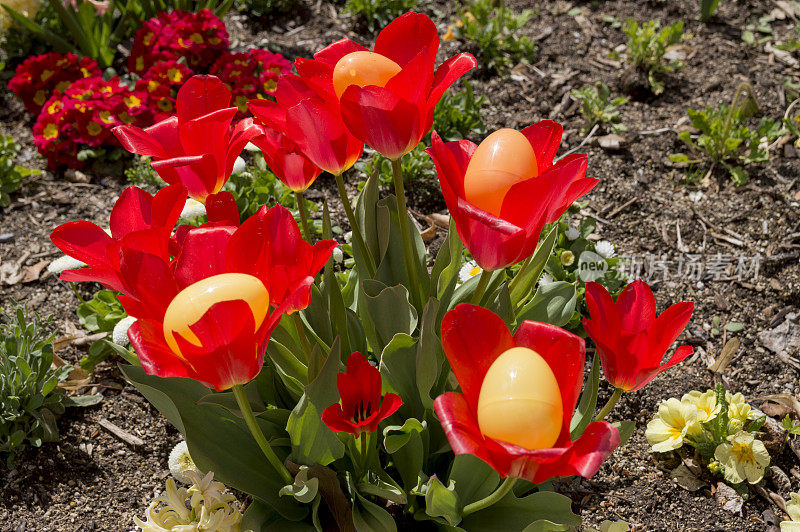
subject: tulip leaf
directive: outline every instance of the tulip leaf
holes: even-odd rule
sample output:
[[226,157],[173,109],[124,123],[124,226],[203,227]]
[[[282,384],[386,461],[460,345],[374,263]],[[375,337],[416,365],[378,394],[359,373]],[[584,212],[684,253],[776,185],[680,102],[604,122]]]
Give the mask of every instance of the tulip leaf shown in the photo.
[[583,434],[593,417],[597,402],[599,386],[600,368],[599,356],[595,354],[592,360],[590,372],[582,393],[580,400],[571,420],[570,429],[570,436],[572,441],[574,441]]
[[256,532],[315,532],[315,528],[308,523],[291,521],[287,520],[269,506],[255,498],[248,506],[243,515],[241,523],[241,529]]
[[555,492],[541,491],[519,498],[514,495],[513,490],[496,504],[464,517],[460,527],[467,531],[478,530],[482,532],[507,532],[511,530],[522,530],[529,525],[540,520],[545,520],[575,528],[579,526],[582,519],[571,511],[571,499]]
[[524,528],[522,532],[566,532],[570,530],[569,526],[546,520],[539,520]]
[[[376,170],[367,180],[356,201],[355,215],[359,223],[365,232],[365,243],[376,260],[380,257],[380,242],[388,238],[389,226],[379,226],[377,222],[376,206],[378,201],[378,173]],[[363,264],[366,260],[360,256],[356,247],[354,246],[354,256],[357,265]],[[364,268],[357,268],[359,273],[368,271]],[[366,278],[365,274],[361,278]]]
[[353,522],[357,532],[397,532],[397,527],[394,518],[385,510],[379,506],[369,501],[356,492],[356,499],[353,506]]
[[397,333],[381,352],[379,369],[383,377],[384,389],[388,388],[398,394],[405,401],[399,410],[404,416],[422,419],[425,410],[420,400],[416,377],[416,364],[417,340],[405,333]]
[[[450,302],[450,308],[454,307],[460,303],[465,302],[469,302],[479,283],[480,279],[480,275],[476,275],[465,282],[456,289]],[[481,300],[483,302],[488,300],[489,295],[493,294],[499,289],[506,278],[505,269],[493,271],[487,287]]]
[[429,284],[429,275],[424,259],[426,253],[424,244],[418,231],[406,212],[402,214],[406,217],[406,223],[412,242],[415,258],[413,267],[417,270],[417,278],[421,285],[413,286],[409,279],[397,206],[397,199],[393,196],[389,196],[378,201],[376,211],[376,219],[379,229],[379,242],[380,252],[377,259],[378,267],[376,278],[388,286],[400,284],[418,292],[419,296],[426,297]]
[[[333,341],[334,336],[330,317],[327,304],[327,297],[321,293],[319,288],[316,284],[311,286],[311,302],[307,308],[303,311],[304,317],[311,331],[306,332],[312,332],[318,345],[322,342],[329,346]],[[326,347],[324,351],[328,351],[330,347]]]
[[290,416],[286,429],[290,436],[292,444],[292,457],[296,462],[309,465],[319,464],[326,465],[344,456],[344,445],[337,436],[321,419],[322,412],[328,407],[339,401],[339,395],[336,384],[336,378],[340,368],[340,347],[337,339],[328,355],[325,363],[316,378],[305,387],[305,391]]
[[405,286],[401,285],[389,287],[380,281],[372,280],[366,280],[362,283],[364,310],[362,317],[371,323],[375,337],[369,340],[376,352],[382,350],[393,338],[397,333],[412,334],[417,324],[417,313],[410,303],[408,291]]
[[453,480],[450,481],[448,486],[444,486],[434,474],[428,481],[425,499],[426,506],[425,510],[426,514],[432,517],[442,517],[452,526],[457,525],[461,520],[461,513],[458,504],[458,498],[455,492],[455,486]]
[[[255,497],[273,508],[284,517],[291,520],[302,520],[309,511],[290,499],[279,497],[278,492],[283,486],[283,482],[269,464],[243,421],[220,406],[196,403],[209,393],[208,388],[194,380],[176,377],[164,378],[145,374],[143,368],[134,366],[122,366],[121,370],[129,381],[179,430],[184,434],[193,460],[201,471],[214,471],[216,478],[225,484]],[[273,425],[263,422],[260,426],[269,440],[274,440],[284,434],[275,430]],[[280,457],[286,457],[283,451],[277,444],[272,447]]]
[[421,322],[419,339],[416,356],[416,380],[421,402],[425,408],[429,410],[433,408],[433,400],[431,396],[431,391],[439,377],[445,358],[442,348],[442,344],[438,334],[441,324],[437,320],[439,302],[431,297],[425,307]]
[[454,220],[451,218],[449,224],[449,230],[448,235],[437,253],[432,270],[430,274],[430,295],[440,300],[445,306],[448,302],[444,297],[448,291],[452,294],[455,284],[458,279],[458,273],[461,267],[462,255],[462,245],[456,229]]
[[539,243],[534,253],[526,263],[526,268],[519,270],[511,285],[510,295],[512,303],[516,308],[529,294],[538,281],[549,257],[550,257],[558,235],[558,225],[555,223],[546,238]]
[[565,325],[572,315],[577,303],[577,294],[574,284],[563,281],[557,281],[538,288],[533,298],[523,306],[518,315],[518,321],[529,320],[548,323],[559,327]]
[[402,425],[389,426],[384,429],[384,446],[387,452],[392,455],[393,462],[401,477],[405,489],[410,491],[417,485],[425,457],[425,448],[421,435],[426,429],[426,422],[421,422],[414,418],[410,418]]
[[635,430],[636,426],[636,422],[629,420],[623,420],[612,423],[619,431],[621,441],[620,446],[626,443],[627,441],[632,435]]
[[500,476],[494,469],[481,459],[473,455],[465,454],[455,456],[449,476],[449,482],[454,484],[461,509],[466,505],[484,498],[491,494],[497,487],[500,481]]

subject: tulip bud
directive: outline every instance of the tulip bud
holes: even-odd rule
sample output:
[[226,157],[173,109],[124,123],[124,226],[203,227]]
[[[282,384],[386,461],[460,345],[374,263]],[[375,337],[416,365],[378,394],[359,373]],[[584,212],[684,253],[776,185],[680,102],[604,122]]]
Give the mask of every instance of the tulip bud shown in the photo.
[[239,273],[225,273],[209,277],[190,285],[177,294],[168,307],[164,316],[163,325],[165,339],[171,350],[179,357],[184,358],[175,337],[176,333],[192,344],[201,347],[201,343],[190,327],[202,318],[205,313],[215,304],[226,301],[243,300],[249,305],[252,311],[256,330],[260,327],[266,317],[269,304],[269,294],[261,280],[251,275]]
[[390,59],[378,53],[366,51],[357,51],[346,55],[339,60],[333,69],[333,84],[336,95],[339,99],[347,88],[352,85],[362,87],[370,85],[382,87],[393,77],[401,71],[401,67]]
[[480,430],[486,436],[529,449],[550,448],[557,440],[561,431],[563,419],[563,406],[558,382],[548,363],[537,353],[530,348],[516,347],[503,352],[492,364],[487,372],[480,390],[477,413]]

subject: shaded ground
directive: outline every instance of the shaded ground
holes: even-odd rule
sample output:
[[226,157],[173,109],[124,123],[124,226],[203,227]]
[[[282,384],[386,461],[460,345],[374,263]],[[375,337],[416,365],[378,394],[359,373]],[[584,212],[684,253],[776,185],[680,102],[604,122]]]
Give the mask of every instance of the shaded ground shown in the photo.
[[[563,484],[589,525],[608,519],[624,519],[641,530],[766,530],[776,506],[755,495],[739,516],[726,512],[714,501],[709,488],[691,494],[675,485],[654,463],[642,433],[660,400],[713,385],[713,375],[706,369],[730,335],[711,335],[712,319],[743,324],[740,349],[722,377],[729,389],[750,399],[776,393],[797,394],[798,371],[762,344],[759,333],[781,325],[787,313],[800,311],[800,162],[794,149],[776,148],[771,164],[751,169],[751,183],[735,189],[724,175],[713,175],[706,186],[686,186],[683,170],[670,167],[666,156],[683,149],[675,136],[688,109],[731,100],[739,79],[752,82],[764,115],[781,117],[787,104],[782,82],[786,76],[800,82],[800,74],[773,59],[762,48],[745,45],[739,35],[746,24],[774,9],[773,3],[749,1],[723,2],[715,22],[705,25],[695,21],[695,2],[663,1],[628,2],[623,0],[591,3],[541,2],[524,33],[539,38],[535,65],[519,66],[508,79],[474,77],[476,93],[490,96],[483,110],[488,128],[522,127],[546,117],[563,122],[566,132],[562,153],[584,141],[578,107],[566,96],[571,89],[603,79],[617,93],[620,70],[604,58],[626,38],[602,18],[673,21],[685,20],[688,33],[686,67],[667,77],[667,91],[658,99],[630,103],[621,109],[628,145],[621,152],[604,152],[590,139],[583,148],[589,153],[589,169],[601,182],[589,195],[584,213],[598,217],[599,236],[617,244],[617,251],[643,263],[642,276],[651,273],[659,309],[676,301],[695,300],[696,312],[683,340],[695,346],[696,356],[623,400],[611,419],[636,419],[637,431],[592,480]],[[0,530],[129,530],[133,512],[141,513],[166,476],[166,459],[179,435],[132,388],[126,388],[114,366],[104,364],[96,378],[105,399],[98,407],[66,415],[60,422],[62,441],[28,453],[19,472],[0,475]],[[14,233],[13,241],[0,243],[1,263],[21,261],[23,268],[57,256],[47,237],[54,226],[71,219],[90,219],[104,226],[112,202],[125,185],[120,179],[95,176],[92,184],[71,183],[47,171],[36,183],[26,186],[8,209],[0,211],[0,233]],[[274,21],[254,21],[233,13],[227,20],[235,45],[268,44],[289,56],[309,54],[342,36],[369,41],[353,32],[350,19],[336,17],[337,7],[315,0],[295,15]],[[54,314],[61,334],[67,332],[65,321],[78,322],[74,312],[78,302],[67,285],[46,275],[34,282],[0,287],[0,301],[20,300],[43,314]],[[698,280],[678,271],[679,258],[696,253],[707,269],[719,253],[726,262],[760,257],[758,275],[729,272]],[[3,87],[0,91],[0,132],[13,134],[24,145],[25,157],[34,158],[29,119]],[[452,2],[422,2],[420,8],[434,17],[442,33],[457,10]],[[102,417],[146,441],[141,450],[129,447],[96,424]],[[798,459],[790,450],[772,458],[790,476],[793,490],[800,488]],[[771,24],[778,38],[790,34],[791,20]],[[444,44],[441,59],[463,49],[463,44],[455,40]],[[332,180],[321,179],[314,188],[333,198]],[[59,353],[74,364],[82,354],[75,347]],[[667,262],[667,274],[652,269],[655,258]],[[567,13],[575,6],[582,8],[581,19]],[[415,205],[416,210],[429,214],[431,206]],[[508,3],[518,10],[529,2],[517,1]],[[694,202],[688,195],[698,190],[703,195]]]

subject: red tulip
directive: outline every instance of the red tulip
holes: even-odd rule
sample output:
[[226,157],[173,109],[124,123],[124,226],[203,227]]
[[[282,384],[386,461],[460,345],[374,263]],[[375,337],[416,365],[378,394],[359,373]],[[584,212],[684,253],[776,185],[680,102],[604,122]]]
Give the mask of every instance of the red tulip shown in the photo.
[[586,154],[572,154],[552,164],[562,136],[562,125],[546,119],[520,131],[530,142],[535,158],[537,176],[514,183],[505,193],[499,213],[493,214],[474,205],[466,199],[464,183],[468,166],[477,148],[475,144],[466,140],[444,143],[435,131],[432,136],[432,147],[427,150],[435,162],[444,197],[461,239],[480,267],[486,270],[495,270],[509,266],[527,258],[534,252],[544,225],[556,221],[576,199],[585,194],[597,184],[597,179],[586,176],[588,160]]
[[[620,443],[619,431],[608,422],[592,422],[577,440],[570,441],[570,422],[582,387],[585,352],[584,341],[579,337],[552,325],[529,321],[522,322],[513,337],[500,317],[484,308],[468,304],[461,304],[446,314],[442,324],[442,338],[444,350],[463,393],[449,392],[438,397],[434,403],[434,408],[455,454],[473,454],[492,466],[500,475],[522,478],[538,484],[552,477],[576,475],[590,477],[597,471],[602,463]],[[489,370],[500,355],[515,347],[525,347],[537,352],[550,368],[559,388],[563,412],[560,432],[551,448],[529,449],[484,435],[478,423],[478,404],[483,384]],[[529,427],[535,431],[540,427]]]
[[65,223],[57,227],[51,234],[51,241],[67,255],[86,263],[90,267],[63,271],[60,279],[73,282],[87,281],[100,283],[110,289],[123,292],[128,289],[125,280],[121,275],[120,248],[123,244],[167,260],[169,237],[180,215],[186,200],[186,189],[180,185],[172,185],[161,190],[154,196],[137,187],[127,187],[113,206],[110,217],[110,234],[94,223],[82,220]]
[[337,386],[342,402],[331,405],[322,412],[322,420],[330,429],[336,432],[346,432],[358,435],[365,432],[371,433],[376,431],[379,423],[397,411],[402,404],[402,400],[397,394],[391,393],[381,396],[382,380],[379,370],[371,365],[365,356],[358,352],[354,352],[348,357],[346,372],[337,374]]
[[[353,136],[343,123],[335,97],[325,93],[326,99],[307,86],[305,81],[293,74],[286,74],[279,79],[275,94],[277,103],[262,99],[250,100],[247,105],[255,118],[269,128],[278,132],[294,144],[314,165],[334,175],[342,174],[356,162],[363,152],[363,143]],[[260,145],[266,156],[269,150]]]
[[[416,13],[408,13],[392,21],[377,37],[373,53],[347,38],[336,42],[316,53],[313,60],[297,59],[295,66],[306,86],[314,90],[327,101],[339,101],[342,118],[352,134],[388,158],[397,159],[414,148],[432,126],[434,109],[442,95],[459,77],[478,65],[472,54],[464,53],[454,56],[435,70],[435,61],[440,42],[438,32],[434,24],[427,16]],[[353,52],[363,53],[352,57]]]
[[678,347],[668,361],[662,365],[662,360],[667,351],[685,328],[692,315],[694,304],[688,301],[672,305],[656,317],[656,304],[651,290],[645,282],[637,279],[624,289],[615,302],[605,288],[594,282],[586,283],[585,295],[590,317],[583,320],[584,329],[596,346],[606,378],[615,387],[627,391],[638,390],[660,373],[681,362],[694,352],[691,346]]
[[[323,240],[313,246],[303,240],[293,216],[283,207],[263,208],[238,227],[238,213],[228,193],[209,197],[209,222],[199,227],[181,226],[172,237],[172,230],[185,198],[185,188],[176,185],[166,188],[148,203],[146,194],[133,188],[125,191],[112,212],[112,238],[98,228],[75,230],[68,223],[56,229],[52,238],[61,249],[75,258],[93,260],[101,274],[76,275],[68,280],[94,280],[122,292],[119,298],[128,314],[138,318],[128,333],[145,372],[163,377],[174,376],[189,377],[221,390],[250,381],[260,370],[269,336],[283,314],[302,309],[309,305],[314,277],[328,259],[336,242]],[[120,240],[112,240],[116,230],[122,235]]]
[[308,188],[323,171],[307,158],[293,141],[288,136],[265,126],[265,133],[251,141],[261,149],[268,166],[285,185],[295,192],[302,192]]
[[244,119],[231,127],[231,122],[238,111],[237,107],[228,107],[232,92],[215,76],[199,75],[191,78],[182,86],[177,95],[177,114],[150,127],[143,129],[134,126],[124,125],[114,128],[113,132],[126,150],[153,158],[152,168],[169,184],[181,183],[186,187],[190,196],[203,203],[209,195],[219,192],[231,174],[235,160],[249,141],[263,133],[263,129],[250,119]]

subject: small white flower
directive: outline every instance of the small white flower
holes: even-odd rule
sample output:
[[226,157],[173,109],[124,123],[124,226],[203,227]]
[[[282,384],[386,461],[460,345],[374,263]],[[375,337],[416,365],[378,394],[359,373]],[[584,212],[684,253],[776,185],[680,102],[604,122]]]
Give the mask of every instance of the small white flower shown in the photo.
[[332,254],[335,263],[336,262],[343,262],[344,258],[343,252],[339,246],[338,246],[336,247],[335,247]]
[[463,265],[459,271],[459,279],[461,283],[465,282],[474,277],[480,274],[482,270],[475,261],[469,261]]
[[174,447],[169,456],[168,462],[170,471],[173,477],[185,484],[192,484],[191,476],[186,473],[191,472],[199,472],[189,453],[187,443],[183,440]]
[[545,272],[541,276],[538,283],[539,286],[543,286],[548,285],[553,283],[554,281],[553,277],[549,274]]
[[615,255],[615,246],[611,242],[604,240],[597,242],[595,247],[595,251],[604,258],[607,259],[613,258]]
[[349,231],[343,234],[343,236],[345,242],[350,243],[352,239],[352,231]]
[[232,174],[239,174],[244,171],[246,167],[246,163],[242,157],[237,157],[234,163],[232,171]]
[[87,266],[87,264],[83,262],[66,255],[64,255],[52,261],[47,267],[47,271],[54,274],[59,274],[66,270],[82,268]]
[[127,334],[128,330],[137,319],[131,316],[127,316],[120,320],[115,326],[112,333],[112,341],[116,344],[124,347],[128,346],[130,342]]
[[576,239],[581,236],[580,235],[580,231],[576,228],[570,226],[565,233],[566,238],[571,241]]
[[693,191],[688,194],[688,196],[689,200],[696,203],[700,201],[704,196],[703,192],[698,190],[699,191]]
[[180,219],[186,221],[193,220],[199,217],[206,215],[206,210],[205,205],[193,199],[189,198],[186,202],[182,211],[180,215]]

